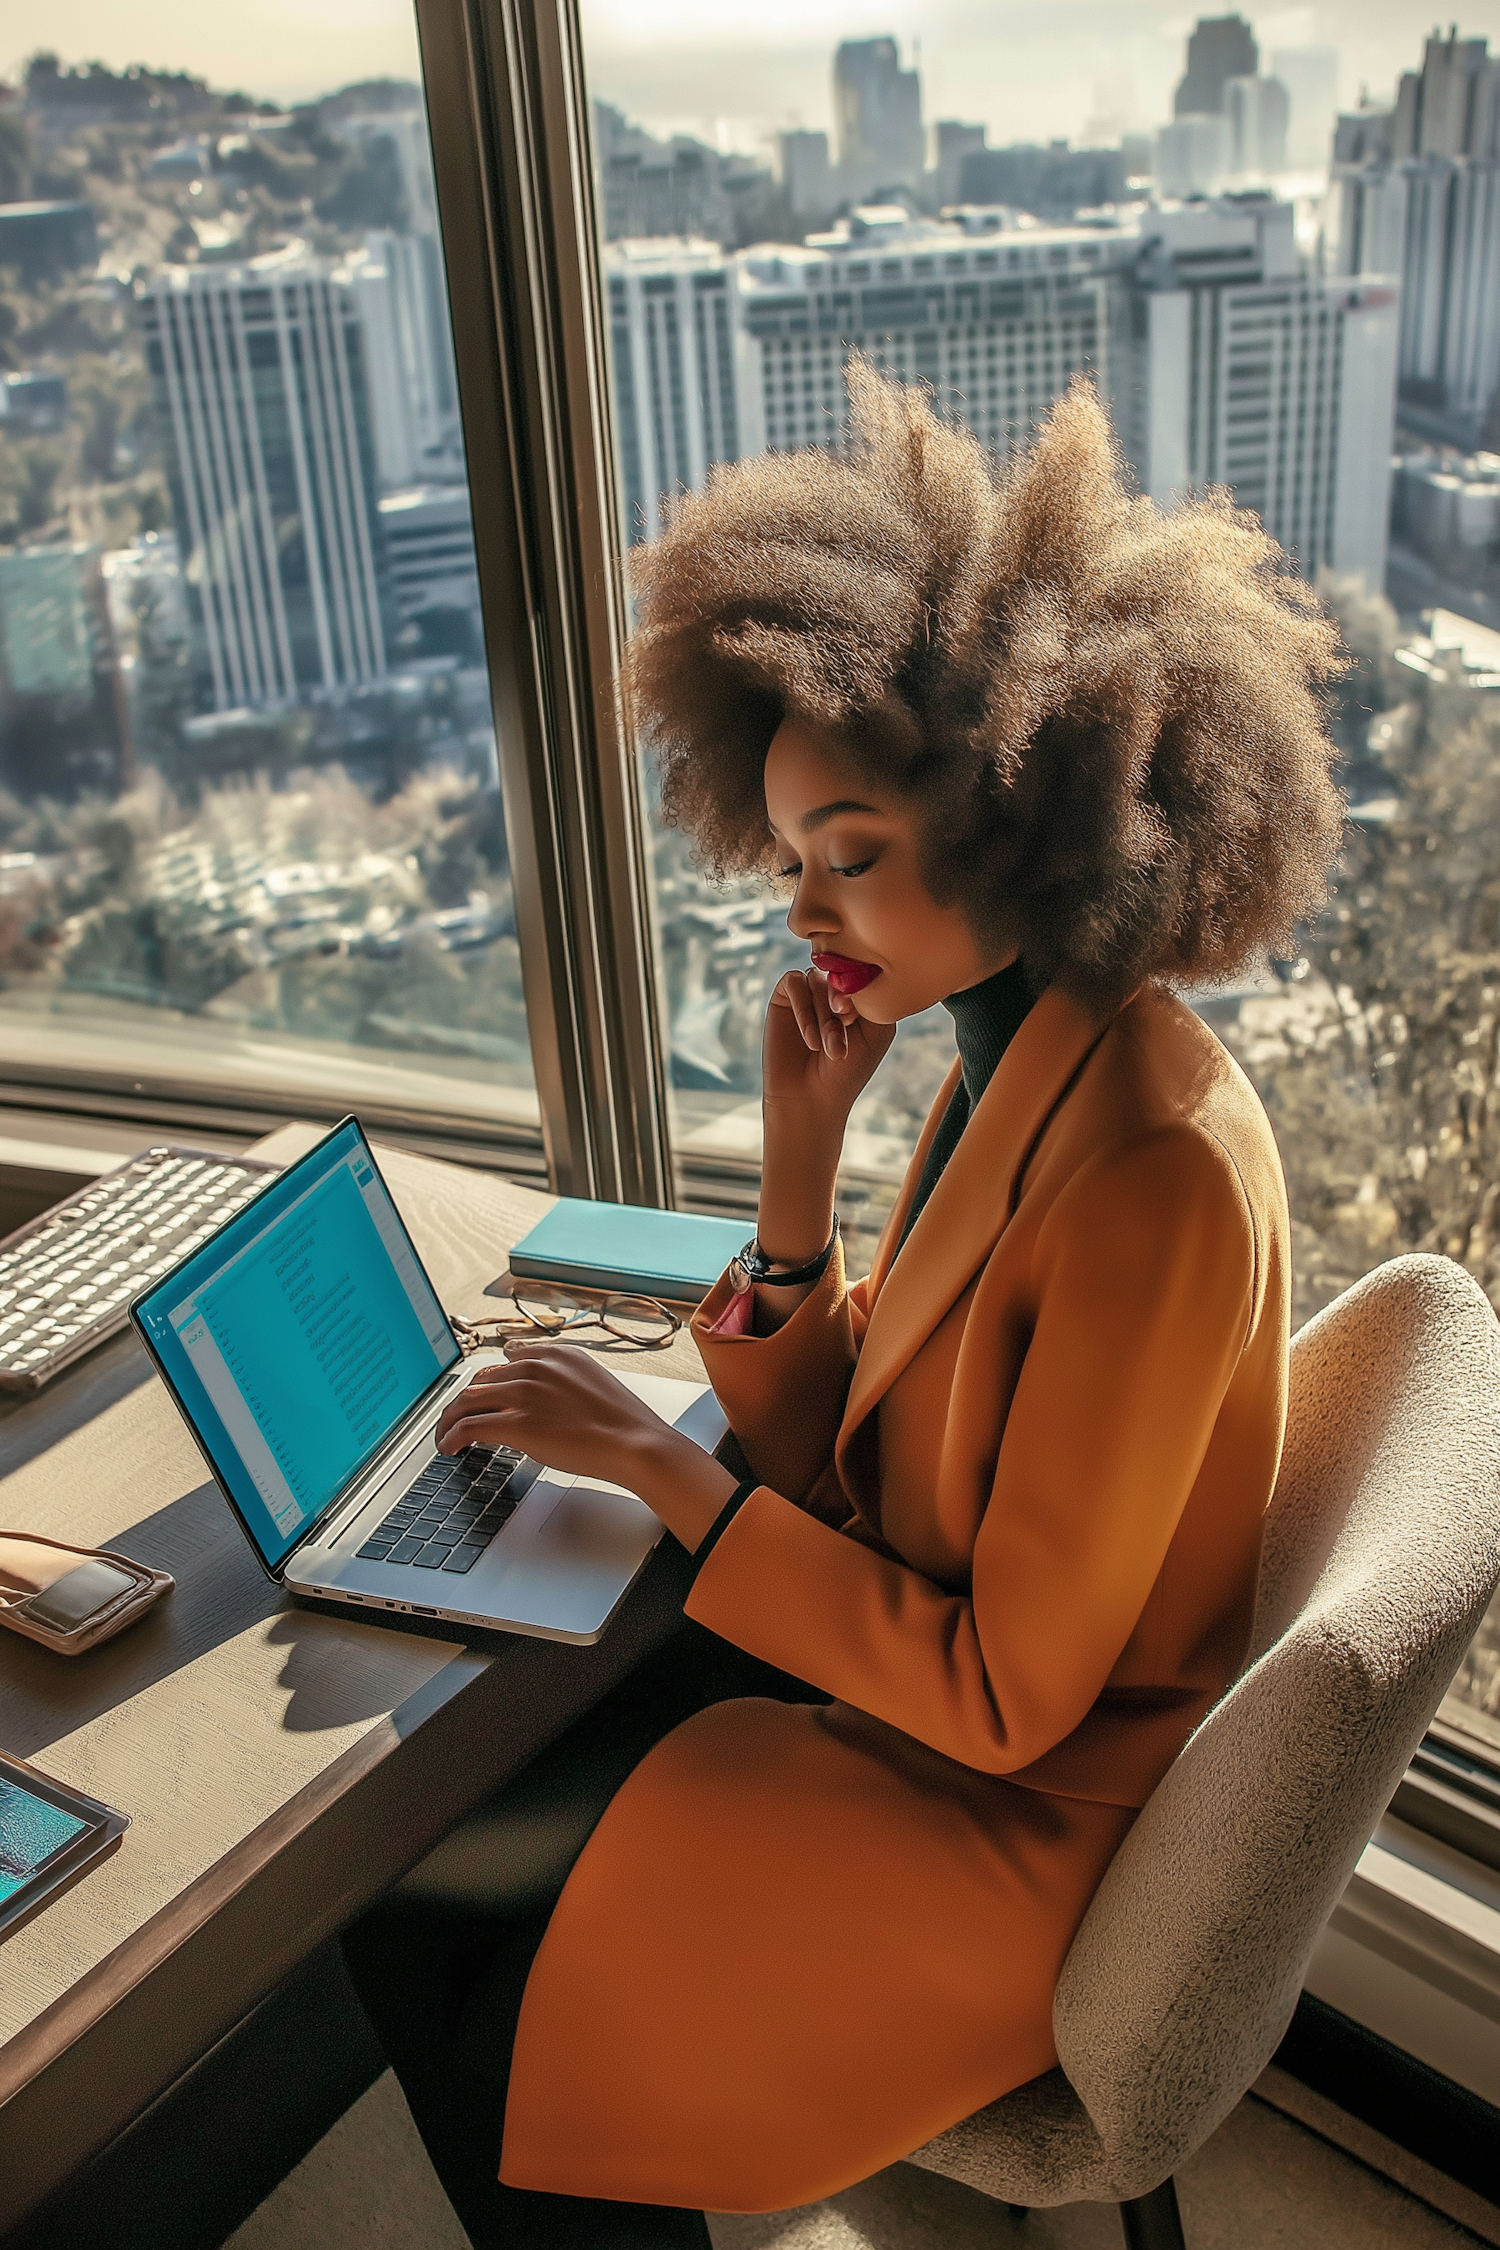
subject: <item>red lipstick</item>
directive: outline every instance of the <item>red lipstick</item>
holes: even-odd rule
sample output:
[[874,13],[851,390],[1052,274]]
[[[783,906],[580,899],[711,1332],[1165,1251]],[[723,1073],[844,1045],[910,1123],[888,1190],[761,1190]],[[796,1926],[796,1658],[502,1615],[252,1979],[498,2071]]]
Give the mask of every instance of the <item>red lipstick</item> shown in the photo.
[[875,964],[827,952],[812,954],[812,966],[826,975],[831,989],[845,996],[852,995],[872,983],[883,972]]

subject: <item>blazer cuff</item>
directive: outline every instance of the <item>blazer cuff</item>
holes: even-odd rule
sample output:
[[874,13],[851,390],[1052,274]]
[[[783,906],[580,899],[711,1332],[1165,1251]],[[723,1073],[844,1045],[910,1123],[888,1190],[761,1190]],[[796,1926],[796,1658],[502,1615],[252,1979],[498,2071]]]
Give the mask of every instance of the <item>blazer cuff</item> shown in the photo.
[[737,1485],[705,1535],[689,1555],[692,1577],[694,1581],[714,1548],[747,1499],[759,1488],[760,1480],[752,1476],[744,1479]]

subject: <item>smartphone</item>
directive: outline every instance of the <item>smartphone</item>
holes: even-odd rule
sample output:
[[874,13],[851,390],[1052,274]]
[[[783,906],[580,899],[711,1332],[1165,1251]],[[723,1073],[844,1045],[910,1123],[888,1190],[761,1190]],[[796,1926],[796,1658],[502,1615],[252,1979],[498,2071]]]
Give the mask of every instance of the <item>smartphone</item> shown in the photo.
[[0,1752],[0,1941],[11,1935],[103,1859],[119,1848],[129,1816],[56,1782],[28,1764]]

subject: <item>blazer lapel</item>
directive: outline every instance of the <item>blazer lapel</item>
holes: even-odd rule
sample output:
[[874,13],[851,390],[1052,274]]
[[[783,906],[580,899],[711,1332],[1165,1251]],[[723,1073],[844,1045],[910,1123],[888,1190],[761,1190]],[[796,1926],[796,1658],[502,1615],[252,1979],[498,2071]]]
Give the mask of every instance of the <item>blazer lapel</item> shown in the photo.
[[1112,1018],[1101,1019],[1051,985],[1038,998],[1016,1033],[898,1257],[899,1230],[920,1178],[921,1163],[956,1078],[956,1065],[934,1107],[879,1250],[867,1328],[853,1376],[837,1447],[840,1470],[852,1437],[990,1255],[1014,1210],[1024,1166],[1039,1136]]

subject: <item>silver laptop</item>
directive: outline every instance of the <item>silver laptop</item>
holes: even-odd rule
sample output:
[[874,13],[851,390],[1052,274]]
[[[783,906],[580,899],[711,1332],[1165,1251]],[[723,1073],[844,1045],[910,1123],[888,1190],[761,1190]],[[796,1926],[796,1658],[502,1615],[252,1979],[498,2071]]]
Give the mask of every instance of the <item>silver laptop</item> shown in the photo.
[[[131,1303],[131,1319],[267,1574],[296,1593],[348,1606],[587,1644],[597,1640],[663,1532],[658,1517],[623,1487],[551,1471],[503,1447],[439,1456],[432,1437],[443,1406],[496,1351],[465,1359],[357,1122],[348,1118]],[[726,1430],[723,1414],[708,1387],[617,1368],[626,1384],[660,1416],[711,1450]]]

